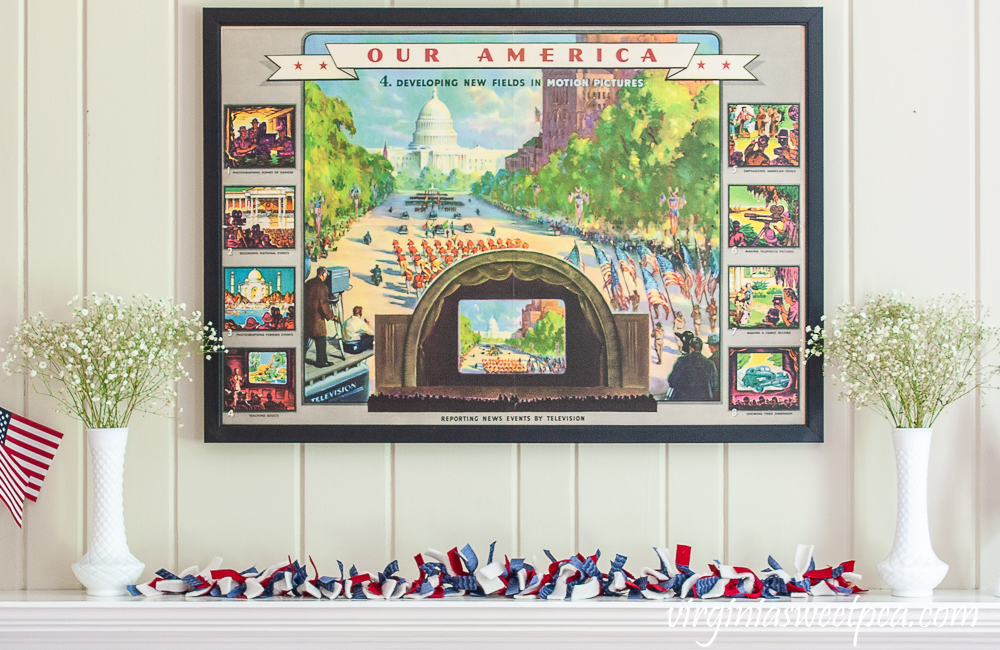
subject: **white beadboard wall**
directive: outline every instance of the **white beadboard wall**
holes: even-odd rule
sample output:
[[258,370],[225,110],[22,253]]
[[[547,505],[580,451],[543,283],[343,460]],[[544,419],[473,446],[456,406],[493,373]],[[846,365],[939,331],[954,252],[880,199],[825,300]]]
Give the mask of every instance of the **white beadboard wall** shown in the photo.
[[[856,558],[866,587],[881,586],[875,567],[892,545],[895,514],[895,478],[889,424],[838,403],[828,387],[825,444],[528,445],[314,444],[208,445],[202,443],[200,381],[183,386],[180,421],[139,417],[132,422],[126,469],[126,515],[130,546],[151,571],[205,563],[215,553],[239,568],[309,553],[328,573],[339,559],[375,570],[397,557],[408,574],[415,551],[471,543],[482,552],[495,539],[502,554],[531,557],[546,548],[561,556],[576,550],[628,554],[639,567],[654,560],[651,545],[690,543],[696,566],[715,558],[760,569],[769,552],[789,562],[797,542],[814,543],[820,563]],[[0,111],[7,123],[0,162],[0,337],[5,338],[19,319],[39,311],[62,318],[69,297],[87,291],[172,295],[192,306],[201,304],[201,6],[462,6],[459,0],[316,1],[264,0],[1,0],[0,49],[6,71],[0,79]],[[991,180],[1000,177],[1000,158],[989,153],[998,139],[1000,3],[985,0],[678,1],[668,6],[822,5],[825,9],[826,311],[874,292],[895,289],[924,296],[957,291],[1000,309],[1000,284],[987,280],[1000,272],[1000,257],[980,243],[1000,240]],[[930,520],[935,551],[951,566],[944,589],[992,588],[1000,567],[1000,400],[989,395],[981,409],[974,396],[951,407],[936,427],[930,481]],[[89,487],[83,431],[17,378],[0,382],[0,403],[68,432],[37,503],[28,505],[23,531],[0,513],[0,589],[77,588],[70,566],[87,547]],[[479,0],[475,6],[608,6],[591,0]],[[665,6],[654,0],[633,6]]]

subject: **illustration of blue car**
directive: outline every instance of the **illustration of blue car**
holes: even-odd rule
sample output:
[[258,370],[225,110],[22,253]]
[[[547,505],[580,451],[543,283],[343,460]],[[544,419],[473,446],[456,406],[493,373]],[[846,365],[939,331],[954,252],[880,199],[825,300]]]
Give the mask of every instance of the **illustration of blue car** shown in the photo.
[[747,369],[742,378],[742,382],[747,388],[761,394],[765,389],[780,390],[785,388],[789,385],[791,378],[787,372],[780,370],[775,370],[767,366],[754,366]]

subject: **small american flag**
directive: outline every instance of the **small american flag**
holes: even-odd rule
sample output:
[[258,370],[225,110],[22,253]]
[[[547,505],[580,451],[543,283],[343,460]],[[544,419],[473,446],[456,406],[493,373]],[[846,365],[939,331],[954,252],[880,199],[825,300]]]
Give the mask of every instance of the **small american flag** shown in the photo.
[[627,274],[631,276],[634,283],[637,280],[636,269],[634,262],[631,258],[620,246],[616,246],[615,250],[618,257],[623,276]]
[[41,487],[63,434],[0,408],[0,498],[7,506],[19,527],[22,525],[24,498],[36,501]]
[[655,278],[645,266],[642,266],[641,269],[644,282],[644,286],[648,299],[649,305],[668,305],[662,294],[657,287]]
[[641,246],[639,251],[640,253],[640,258],[642,266],[646,268],[655,276],[659,275],[661,271],[655,254],[646,246]]
[[697,300],[701,301],[705,298],[708,287],[707,279],[705,275],[701,270],[693,271],[693,288],[694,294]]
[[600,267],[605,284],[604,285],[608,290],[613,302],[616,303],[619,310],[624,311],[628,309],[628,299],[624,296],[623,289],[614,265],[603,251],[603,250],[591,244]]
[[661,255],[657,254],[655,256],[660,273],[665,275],[666,274],[675,271],[674,266],[669,259]]
[[583,259],[578,247],[578,243],[575,243],[573,249],[565,259],[575,267],[581,270],[585,270]]
[[593,249],[599,265],[606,286],[610,286],[612,277],[613,267],[609,259],[603,251],[592,244]]

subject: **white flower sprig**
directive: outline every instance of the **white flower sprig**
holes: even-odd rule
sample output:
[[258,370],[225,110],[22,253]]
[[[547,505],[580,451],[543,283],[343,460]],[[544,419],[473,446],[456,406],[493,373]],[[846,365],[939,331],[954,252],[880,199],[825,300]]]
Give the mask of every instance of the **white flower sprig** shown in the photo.
[[982,359],[997,349],[999,329],[985,325],[986,311],[977,316],[977,305],[956,295],[940,297],[921,308],[894,295],[873,296],[862,306],[840,305],[831,336],[822,326],[806,327],[806,348],[804,359],[824,356],[835,382],[841,386],[840,398],[859,407],[868,406],[899,427],[929,428],[949,404],[978,389],[994,388],[993,382],[1000,371],[1000,366],[982,364]]
[[198,310],[186,317],[184,304],[175,305],[171,299],[156,300],[146,296],[138,296],[128,300],[108,294],[95,294],[69,301],[74,308],[72,319],[66,322],[51,321],[41,313],[19,324],[8,340],[9,352],[2,366],[7,375],[22,374],[31,377],[34,391],[53,397],[67,413],[82,421],[89,428],[126,427],[134,411],[160,414],[176,404],[176,383],[191,376],[181,361],[196,354],[211,354],[226,349],[211,323],[203,324]]

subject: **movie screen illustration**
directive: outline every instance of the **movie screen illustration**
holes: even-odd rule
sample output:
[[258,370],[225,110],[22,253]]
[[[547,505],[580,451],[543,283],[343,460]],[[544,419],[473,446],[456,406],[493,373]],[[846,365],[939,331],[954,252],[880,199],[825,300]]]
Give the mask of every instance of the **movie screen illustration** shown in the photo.
[[296,411],[295,367],[294,362],[295,351],[291,349],[274,349],[237,348],[227,350],[224,360],[224,409],[236,412],[273,411]]
[[223,219],[224,247],[228,249],[291,249],[295,247],[295,187],[231,186],[224,189],[224,215]]
[[787,266],[731,266],[729,270],[729,327],[739,329],[799,329],[799,267]]
[[562,374],[566,368],[565,302],[558,300],[539,300],[463,300],[459,302],[460,349],[459,372],[465,374]]
[[798,247],[800,243],[800,206],[798,185],[752,186],[730,185],[728,189],[729,235],[729,246],[738,248],[769,247]]
[[225,106],[225,138],[224,167],[229,168],[259,169],[278,168],[295,168],[294,114],[295,106]]
[[754,411],[798,410],[799,406],[799,353],[798,349],[778,348],[731,348],[729,353],[730,385],[729,405],[730,409]]
[[224,328],[228,330],[254,332],[295,329],[295,267],[264,267],[229,267],[224,269],[225,285],[225,317]]
[[798,104],[729,104],[728,109],[729,153],[729,165],[733,167],[798,166],[800,137],[799,123],[800,111]]

